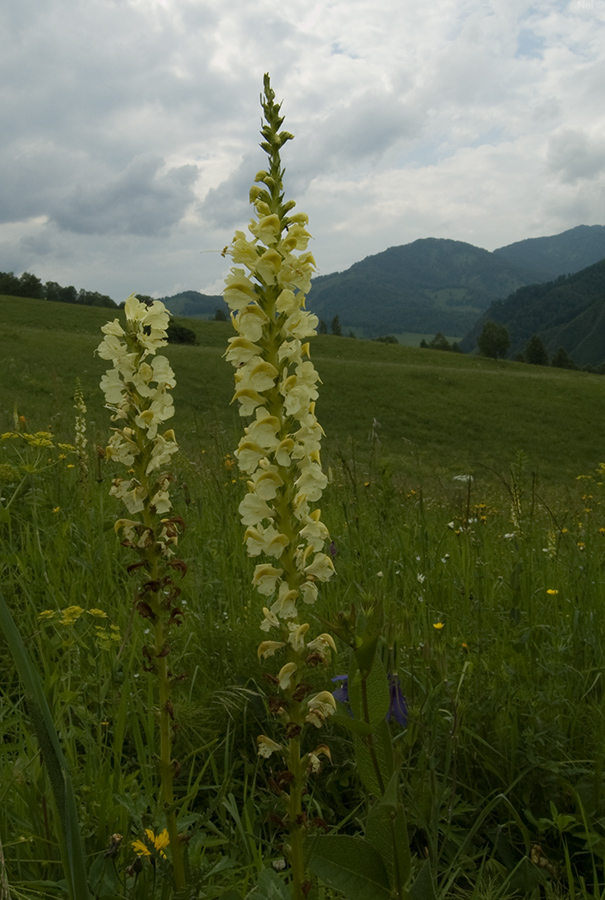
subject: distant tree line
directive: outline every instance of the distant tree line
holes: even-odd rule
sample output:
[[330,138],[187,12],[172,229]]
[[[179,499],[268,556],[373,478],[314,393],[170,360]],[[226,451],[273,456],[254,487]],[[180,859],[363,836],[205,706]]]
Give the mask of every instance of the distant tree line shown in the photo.
[[107,295],[70,286],[65,287],[55,282],[50,281],[43,284],[41,279],[30,273],[25,272],[20,276],[16,276],[11,272],[0,272],[0,294],[14,296],[68,303],[115,308],[117,304]]
[[[548,352],[542,340],[538,334],[533,334],[526,343],[523,351],[516,354],[513,360],[533,365],[548,366],[573,370],[579,370],[578,366],[563,347],[559,347],[549,362]],[[505,357],[511,343],[508,329],[502,324],[490,320],[485,323],[477,341],[479,351],[481,355],[491,358],[496,359]],[[582,371],[598,374],[605,374],[605,363],[597,367],[587,365],[583,367]]]
[[457,342],[450,343],[444,335],[440,331],[428,342],[424,339],[421,340],[420,345],[421,348],[441,350],[441,351],[461,353],[461,351]]

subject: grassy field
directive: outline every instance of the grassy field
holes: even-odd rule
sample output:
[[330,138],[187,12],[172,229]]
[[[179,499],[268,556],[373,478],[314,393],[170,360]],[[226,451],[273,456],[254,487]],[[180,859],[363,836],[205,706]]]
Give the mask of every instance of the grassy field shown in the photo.
[[[603,714],[605,655],[605,497],[599,464],[605,457],[601,402],[605,381],[598,376],[329,336],[313,339],[312,354],[323,381],[316,411],[327,435],[323,462],[331,477],[322,501],[322,517],[330,531],[337,575],[322,591],[314,627],[355,606],[360,629],[379,605],[385,614],[378,655],[388,672],[397,672],[407,704],[407,728],[391,722],[389,729],[399,764],[414,879],[429,859],[431,877],[411,900],[506,900],[511,897],[588,899],[605,897],[605,718]],[[0,443],[0,588],[38,667],[71,770],[89,878],[95,900],[166,900],[171,894],[167,864],[159,851],[137,858],[132,843],[163,828],[152,753],[155,720],[150,677],[143,671],[146,622],[133,614],[134,578],[125,570],[132,557],[115,536],[114,523],[123,510],[108,494],[114,469],[98,465],[91,447],[89,475],[83,479],[73,454],[11,438]],[[187,565],[180,602],[185,614],[172,651],[184,678],[174,702],[180,829],[186,832],[191,899],[244,900],[265,870],[279,871],[284,852],[272,765],[256,756],[256,735],[273,727],[265,703],[267,666],[256,659],[262,601],[250,587],[254,561],[247,557],[237,508],[246,488],[230,457],[243,425],[230,403],[233,373],[221,356],[232,331],[227,323],[188,321],[201,343],[166,348],[177,377],[175,429],[183,450],[174,463],[174,509],[188,524],[179,549]],[[15,410],[32,432],[50,426],[60,440],[74,440],[74,386],[80,377],[88,407],[88,436],[105,446],[110,422],[97,385],[107,365],[93,356],[108,311],[0,297],[0,432],[13,431]],[[52,796],[7,642],[0,636],[0,890],[12,900],[68,897],[61,867]],[[368,833],[372,804],[357,771],[357,749],[349,731],[332,722],[322,733],[335,763],[313,779],[309,806],[328,828],[353,837]],[[341,640],[330,671],[317,673],[318,683],[349,670],[349,651]],[[320,882],[308,900],[342,900],[342,895]]]
[[[605,423],[597,414],[605,384],[600,376],[469,356],[320,335],[313,340],[312,353],[323,382],[318,411],[326,431],[325,456],[332,461],[339,452],[355,452],[365,466],[378,457],[409,482],[448,481],[456,474],[471,474],[487,482],[506,472],[519,450],[526,454],[529,466],[547,484],[562,484],[598,466],[605,446]],[[0,400],[0,427],[10,426],[15,406],[35,427],[51,426],[60,435],[71,428],[70,400],[79,376],[100,442],[106,426],[98,383],[105,368],[94,355],[103,321],[113,317],[107,310],[0,297],[0,350],[3,362],[3,388]],[[193,452],[209,448],[216,440],[217,429],[233,444],[240,430],[237,412],[231,404],[233,375],[221,356],[232,333],[230,323],[186,320],[197,336],[200,346],[169,346],[166,353],[178,373],[175,400],[177,408],[175,428],[184,446]]]

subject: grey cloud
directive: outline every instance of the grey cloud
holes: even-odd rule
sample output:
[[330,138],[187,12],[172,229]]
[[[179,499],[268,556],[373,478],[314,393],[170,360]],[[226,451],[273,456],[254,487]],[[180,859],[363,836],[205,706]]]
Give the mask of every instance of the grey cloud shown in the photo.
[[251,217],[251,208],[249,202],[249,191],[255,175],[266,164],[266,159],[260,149],[255,153],[247,153],[236,170],[225,180],[215,188],[209,190],[204,200],[199,206],[199,211],[206,223],[219,228],[226,228],[230,229],[244,226]]
[[124,172],[102,183],[93,184],[80,182],[61,205],[54,210],[52,217],[61,229],[88,234],[130,234],[150,236],[165,233],[181,219],[186,209],[194,200],[192,186],[198,171],[194,164],[169,169],[166,173],[159,173],[165,160],[154,154],[135,157]]
[[232,115],[237,105],[238,84],[227,84],[224,76],[212,70],[209,60],[217,14],[194,5],[173,6],[160,21],[143,9],[134,9],[127,3],[99,2],[95,0],[76,6],[63,0],[37,0],[23,17],[17,10],[22,0],[10,0],[0,7],[0,128],[6,136],[18,135],[22,140],[39,139],[41,134],[59,146],[77,146],[91,153],[109,151],[115,156],[121,149],[128,158],[150,146],[162,152],[183,134],[190,138],[195,129],[200,140]]
[[[312,179],[320,172],[341,172],[346,169],[353,169],[368,159],[382,157],[401,140],[414,137],[421,128],[420,117],[389,92],[368,92],[355,101],[330,112],[329,116],[320,121],[316,119],[296,127],[288,116],[288,111],[285,106],[286,122],[284,127],[292,126],[296,133],[295,142],[287,144],[282,153],[282,160],[285,164],[288,196],[295,199],[305,193]],[[218,186],[210,190],[200,207],[200,212],[208,223],[222,228],[233,227],[248,221],[250,214],[248,199],[249,188],[256,172],[266,164],[266,158],[260,149],[245,155],[236,170]]]
[[567,129],[551,138],[548,145],[547,162],[549,169],[553,172],[558,174],[561,181],[566,184],[575,184],[581,180],[592,179],[605,170],[605,141],[591,138],[584,133],[576,130]]
[[364,160],[373,156],[379,157],[395,143],[403,138],[417,137],[421,124],[421,118],[414,110],[403,103],[392,93],[367,92],[353,103],[334,112],[325,124],[327,135],[322,148],[331,160]]
[[47,210],[51,206],[59,184],[69,177],[67,158],[63,159],[57,154],[42,149],[20,153],[12,146],[0,158],[0,167],[4,176],[0,180],[0,223],[18,222],[46,214]]
[[28,256],[41,257],[47,256],[55,251],[55,246],[53,242],[46,234],[42,233],[40,234],[35,234],[21,238],[19,245],[20,250]]
[[425,114],[413,103],[408,103],[390,91],[368,91],[350,103],[328,111],[321,119],[315,118],[294,128],[296,139],[292,145],[287,146],[284,155],[289,175],[289,190],[296,196],[300,196],[318,174],[338,177],[344,174],[355,177],[355,173],[388,164],[392,156],[401,152],[401,147],[409,148],[423,135]]

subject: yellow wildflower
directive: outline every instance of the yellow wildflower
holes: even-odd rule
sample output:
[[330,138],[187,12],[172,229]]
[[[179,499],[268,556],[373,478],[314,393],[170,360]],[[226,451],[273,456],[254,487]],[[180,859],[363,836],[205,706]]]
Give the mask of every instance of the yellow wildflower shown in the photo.
[[80,617],[84,611],[82,607],[76,605],[72,605],[62,610],[61,625],[72,626]]
[[153,850],[160,856],[165,859],[167,858],[163,849],[169,845],[169,835],[166,828],[156,836],[151,829],[145,829],[145,833],[148,843],[138,839],[131,843],[132,848],[134,849],[138,856],[150,856]]

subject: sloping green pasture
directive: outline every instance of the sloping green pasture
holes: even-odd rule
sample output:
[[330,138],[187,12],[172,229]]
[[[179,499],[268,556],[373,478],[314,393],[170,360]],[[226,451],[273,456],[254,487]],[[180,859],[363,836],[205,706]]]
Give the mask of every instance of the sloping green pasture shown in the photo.
[[[398,673],[408,706],[408,726],[389,725],[399,757],[414,874],[428,858],[438,899],[603,897],[605,838],[605,500],[598,465],[605,457],[600,377],[328,336],[314,340],[312,352],[323,381],[317,411],[327,435],[324,460],[332,478],[322,501],[322,517],[331,532],[337,574],[310,613],[319,629],[354,604],[361,623],[374,604],[383,604],[385,621],[381,652],[386,669]],[[18,436],[0,443],[0,578],[2,593],[36,662],[73,778],[92,894],[100,900],[167,900],[171,895],[166,862],[159,853],[137,864],[132,842],[162,828],[152,751],[155,720],[151,680],[143,670],[146,621],[133,614],[132,556],[118,543],[113,526],[122,509],[108,494],[114,469],[98,464],[91,446],[89,477],[83,478],[73,453],[25,444]],[[221,357],[231,330],[222,323],[189,321],[201,345],[167,347],[177,377],[175,430],[184,450],[174,467],[173,508],[188,524],[178,548],[189,569],[181,584],[184,622],[177,632],[171,661],[184,678],[175,699],[180,827],[187,835],[192,899],[244,900],[262,870],[284,858],[272,761],[257,761],[256,736],[274,728],[264,702],[268,664],[257,661],[262,601],[250,587],[254,561],[246,557],[237,507],[246,489],[230,457],[242,425],[230,404],[233,372]],[[31,432],[51,426],[61,440],[73,440],[73,392],[79,376],[89,406],[88,439],[104,445],[110,423],[97,386],[106,364],[93,356],[107,311],[3,297],[0,301],[0,432],[13,431],[15,410]],[[6,883],[14,898],[66,898],[49,786],[5,639],[0,635],[0,834],[5,862],[0,864],[0,896]],[[369,800],[357,777],[350,733],[332,723],[321,734],[334,760],[312,779],[311,812],[341,834],[364,834]],[[315,669],[319,691],[348,669],[348,649],[342,643],[329,671]],[[341,900],[320,884],[316,900]]]
[[[488,480],[507,469],[518,450],[526,454],[529,466],[546,482],[558,485],[594,468],[605,456],[605,420],[599,413],[605,389],[605,379],[589,374],[330,336],[317,336],[312,343],[312,353],[323,382],[317,413],[325,426],[327,456],[354,451],[366,465],[369,454],[387,461],[403,478],[427,482],[470,473]],[[107,426],[98,384],[105,367],[93,354],[100,339],[100,327],[107,318],[107,310],[7,297],[0,299],[0,352],[2,360],[2,389],[0,397],[0,422],[2,429],[10,426],[15,406],[33,428],[51,427],[59,434],[69,433],[72,426],[71,404],[76,378],[80,377],[99,441],[103,441]],[[185,320],[198,336],[199,346],[170,346],[166,350],[177,375],[175,430],[184,447],[193,454],[212,445],[218,430],[234,443],[242,426],[231,403],[233,370],[220,358],[233,331],[228,323]]]

